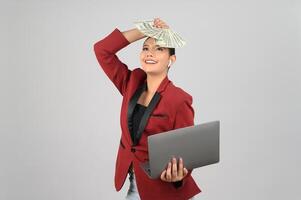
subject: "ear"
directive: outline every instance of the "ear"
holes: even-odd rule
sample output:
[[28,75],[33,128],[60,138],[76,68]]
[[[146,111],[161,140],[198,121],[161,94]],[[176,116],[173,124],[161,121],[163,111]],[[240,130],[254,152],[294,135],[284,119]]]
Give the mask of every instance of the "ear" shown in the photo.
[[175,54],[174,56],[173,54],[171,57],[170,55],[170,59],[169,57],[171,64],[170,64],[171,66],[174,62],[175,64],[176,58]]

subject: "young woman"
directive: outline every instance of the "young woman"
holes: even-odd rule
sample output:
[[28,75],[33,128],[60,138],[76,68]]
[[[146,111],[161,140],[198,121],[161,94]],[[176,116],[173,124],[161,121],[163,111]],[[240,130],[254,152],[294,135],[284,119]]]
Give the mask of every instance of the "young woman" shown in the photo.
[[[193,199],[193,196],[201,192],[191,175],[192,170],[187,170],[184,166],[183,160],[174,158],[168,163],[166,168],[158,179],[151,179],[145,174],[139,164],[148,161],[148,153],[147,138],[149,135],[158,134],[162,132],[188,126],[194,125],[194,110],[192,106],[192,96],[180,88],[175,86],[168,78],[168,71],[170,67],[176,60],[175,49],[157,46],[154,38],[147,37],[144,42],[140,56],[141,68],[136,68],[132,70],[116,56],[116,53],[131,43],[146,37],[137,28],[122,32],[116,28],[113,32],[94,44],[94,50],[98,61],[102,69],[118,90],[123,97],[121,108],[120,122],[122,131],[117,155],[115,171],[115,187],[117,191],[120,191],[129,173],[130,187],[126,199],[157,200],[184,200]],[[159,18],[154,18],[154,26],[158,28],[170,28],[167,24]]]

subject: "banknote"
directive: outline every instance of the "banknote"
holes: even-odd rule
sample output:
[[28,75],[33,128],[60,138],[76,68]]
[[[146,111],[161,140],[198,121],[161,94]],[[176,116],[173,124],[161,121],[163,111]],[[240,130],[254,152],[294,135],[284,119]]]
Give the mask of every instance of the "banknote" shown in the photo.
[[138,21],[135,21],[134,23],[137,29],[143,33],[145,35],[156,39],[156,44],[162,46],[162,47],[175,48],[183,47],[186,43],[182,37],[177,33],[169,28],[160,28],[154,27],[154,24],[152,20],[142,20]]

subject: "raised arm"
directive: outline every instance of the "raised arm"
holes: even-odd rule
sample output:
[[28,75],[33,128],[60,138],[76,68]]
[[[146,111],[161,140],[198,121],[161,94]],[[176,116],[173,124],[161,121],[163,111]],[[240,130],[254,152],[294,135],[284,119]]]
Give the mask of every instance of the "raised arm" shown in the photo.
[[135,28],[127,31],[122,32],[116,27],[115,30],[105,37],[99,41],[94,44],[94,51],[97,59],[101,67],[108,77],[113,83],[123,96],[126,90],[128,81],[130,77],[132,71],[128,67],[128,66],[119,59],[116,54],[117,52],[131,43],[145,37],[139,30]]
[[122,32],[122,33],[127,40],[131,43],[143,38],[147,37],[136,28],[133,29],[131,29],[127,31]]

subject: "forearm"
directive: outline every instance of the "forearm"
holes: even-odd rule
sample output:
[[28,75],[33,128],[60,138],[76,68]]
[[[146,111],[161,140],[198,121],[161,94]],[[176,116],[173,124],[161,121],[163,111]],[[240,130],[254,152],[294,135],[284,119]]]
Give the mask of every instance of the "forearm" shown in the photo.
[[146,37],[145,35],[136,28],[133,28],[135,29],[131,29],[123,32],[122,33],[125,37],[130,43],[134,42],[138,40]]

